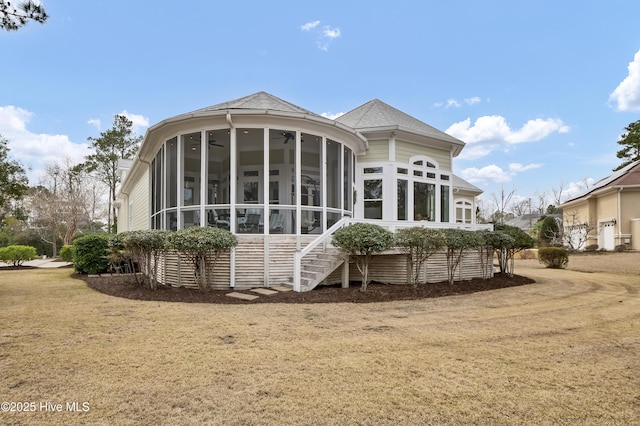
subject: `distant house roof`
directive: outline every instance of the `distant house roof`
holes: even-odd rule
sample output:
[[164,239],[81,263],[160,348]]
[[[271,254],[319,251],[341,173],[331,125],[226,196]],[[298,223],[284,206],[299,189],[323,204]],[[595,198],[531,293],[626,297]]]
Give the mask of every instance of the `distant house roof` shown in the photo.
[[598,181],[592,186],[582,193],[564,202],[564,204],[584,198],[585,198],[596,192],[610,188],[615,188],[625,186],[635,186],[640,185],[640,160],[632,163],[617,171],[605,178]]
[[505,225],[514,226],[526,231],[532,229],[535,224],[542,216],[551,217],[555,218],[558,222],[562,220],[562,214],[546,214],[533,213],[529,214],[524,214],[520,216],[505,221]]
[[374,99],[356,108],[337,118],[336,121],[346,125],[362,132],[373,131],[379,129],[394,129],[401,130],[439,140],[447,142],[457,147],[456,154],[464,146],[463,142],[417,119],[377,99]]

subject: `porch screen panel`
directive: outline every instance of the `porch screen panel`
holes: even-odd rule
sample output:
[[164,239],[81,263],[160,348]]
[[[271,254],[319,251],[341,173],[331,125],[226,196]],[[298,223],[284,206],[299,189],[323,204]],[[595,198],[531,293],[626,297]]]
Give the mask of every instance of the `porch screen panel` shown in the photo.
[[343,180],[344,192],[343,209],[349,211],[353,211],[353,155],[351,149],[345,147],[343,155],[344,159],[344,164],[343,169],[344,173]]
[[229,129],[223,129],[219,130],[206,131],[207,139],[207,204],[228,204],[230,201],[230,186],[231,182],[230,175],[230,138]]
[[341,150],[342,146],[337,142],[327,139],[326,144],[326,156],[327,198],[327,208],[341,208],[341,180],[343,173],[342,173]]
[[183,195],[182,200],[182,205],[189,206],[200,204],[200,190],[201,178],[200,174],[201,168],[201,145],[200,140],[202,135],[198,132],[182,136],[182,191]]
[[165,197],[166,203],[166,208],[172,208],[177,207],[177,196],[178,198],[177,189],[177,138],[175,137],[166,142],[166,176],[165,185],[166,193]]

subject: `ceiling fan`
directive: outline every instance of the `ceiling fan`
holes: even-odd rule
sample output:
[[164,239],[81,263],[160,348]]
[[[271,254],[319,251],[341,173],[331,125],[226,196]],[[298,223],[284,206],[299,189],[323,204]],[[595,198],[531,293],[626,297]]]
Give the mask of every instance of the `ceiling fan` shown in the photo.
[[208,141],[209,146],[224,147],[224,145],[216,142],[216,140],[212,138],[209,138]]
[[289,132],[282,132],[281,134],[284,138],[284,144],[287,144],[290,140],[295,139],[295,135],[293,133]]

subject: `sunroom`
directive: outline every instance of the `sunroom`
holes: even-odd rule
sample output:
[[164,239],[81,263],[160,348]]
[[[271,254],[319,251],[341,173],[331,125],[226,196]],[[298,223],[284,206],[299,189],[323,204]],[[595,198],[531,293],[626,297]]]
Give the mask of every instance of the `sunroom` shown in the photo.
[[[238,236],[239,246],[216,266],[214,288],[241,288],[289,283],[301,291],[300,276],[305,274],[305,256],[318,245],[325,251],[333,230],[354,221],[370,220],[392,229],[398,226],[476,227],[474,218],[475,198],[481,191],[452,174],[451,159],[462,149],[463,143],[377,100],[366,104],[335,120],[325,118],[261,91],[249,96],[164,120],[149,128],[135,160],[123,163],[123,176],[120,194],[119,230],[154,229],[176,230],[196,226],[208,226],[226,229]],[[165,258],[160,281],[173,285],[190,285],[191,278],[182,274],[179,259]],[[315,274],[310,288],[327,278],[345,259],[333,252],[322,274]],[[380,122],[379,114],[398,123]],[[316,257],[309,257],[307,263],[319,263]]]

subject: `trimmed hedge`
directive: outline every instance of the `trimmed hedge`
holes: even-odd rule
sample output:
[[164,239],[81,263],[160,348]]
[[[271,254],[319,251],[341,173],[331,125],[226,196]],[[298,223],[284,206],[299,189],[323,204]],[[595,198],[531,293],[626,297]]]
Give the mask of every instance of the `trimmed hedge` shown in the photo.
[[109,244],[109,234],[90,234],[79,237],[74,240],[73,246],[75,250],[74,263],[74,267],[78,272],[86,274],[97,274],[107,272],[109,265],[107,258],[107,252]]
[[73,262],[74,254],[74,249],[73,245],[64,245],[60,250],[59,255],[62,260],[66,262]]
[[539,247],[538,253],[539,263],[546,265],[547,268],[558,269],[563,269],[567,267],[569,259],[569,253],[567,249],[563,247]]
[[23,262],[35,259],[37,256],[36,250],[33,246],[19,245],[13,245],[6,247],[0,248],[0,260],[8,264],[12,264],[14,266],[22,266]]

